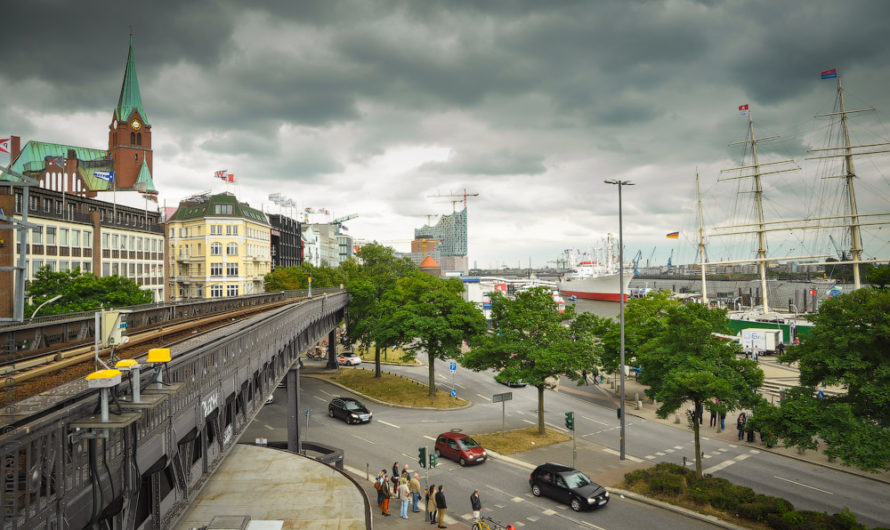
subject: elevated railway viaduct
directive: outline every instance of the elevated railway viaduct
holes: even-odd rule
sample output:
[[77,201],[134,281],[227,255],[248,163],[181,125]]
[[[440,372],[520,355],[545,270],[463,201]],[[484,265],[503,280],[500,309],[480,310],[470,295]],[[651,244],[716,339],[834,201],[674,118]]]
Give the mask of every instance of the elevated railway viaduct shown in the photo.
[[[231,449],[240,434],[302,352],[327,336],[333,352],[334,329],[345,317],[349,296],[339,291],[280,307],[188,340],[171,348],[172,361],[160,370],[164,384],[151,383],[152,371],[143,365],[141,374],[142,400],[133,404],[130,385],[125,381],[117,387],[120,411],[113,402],[107,423],[99,420],[98,392],[81,379],[0,409],[0,463],[2,467],[0,495],[0,529],[136,528],[151,529],[170,528]],[[48,334],[30,331],[31,340]],[[37,349],[48,346],[38,341]]]

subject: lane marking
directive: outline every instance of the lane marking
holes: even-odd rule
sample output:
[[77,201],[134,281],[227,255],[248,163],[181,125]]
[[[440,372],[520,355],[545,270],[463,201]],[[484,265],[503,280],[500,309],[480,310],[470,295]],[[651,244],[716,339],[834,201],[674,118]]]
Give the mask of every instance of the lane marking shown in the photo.
[[665,449],[666,454],[667,453],[672,453],[676,451],[673,449]]
[[488,396],[484,396],[480,394],[477,393],[476,395],[485,400],[490,401],[490,397]]
[[397,425],[381,420],[378,419],[377,422],[380,423],[390,426],[394,428],[400,429],[401,428]]
[[[616,456],[620,456],[620,452],[619,451],[608,448],[603,448],[603,451],[607,453],[612,454]],[[628,460],[635,462],[643,462],[643,460],[639,458],[629,455],[625,453],[625,458]]]
[[774,476],[774,478],[785,481],[804,487],[816,490],[817,491],[831,495],[833,495],[833,493],[829,491],[824,490],[798,482],[782,477]]
[[463,389],[467,388],[466,387],[458,383],[454,383],[454,386]]
[[655,456],[651,455],[648,455],[643,458],[650,460],[655,459]]
[[536,422],[530,421],[532,420],[524,419],[523,417],[522,421],[523,421],[530,424],[535,425],[536,425]]
[[583,418],[589,421],[591,421],[599,424],[608,426],[609,424],[605,422],[600,421],[586,416],[580,416]]
[[[744,460],[755,454],[760,452],[755,450],[750,451],[752,452],[741,454],[733,458],[720,463],[713,466],[704,470],[703,469],[703,473],[709,474],[713,474],[714,472],[719,471]],[[694,462],[694,458],[692,461]]]
[[436,438],[425,435],[423,437],[426,439],[433,441],[437,440],[436,439]]
[[318,391],[328,396],[333,397],[333,394],[332,394],[321,389],[318,389]]
[[318,400],[323,402],[327,402],[328,401],[324,398],[320,397],[316,395],[313,396],[313,397]]
[[361,437],[354,434],[351,434],[353,437],[363,441],[371,444],[375,444],[376,443],[366,438]]
[[674,446],[674,449],[678,450],[682,450],[683,448],[683,446]]

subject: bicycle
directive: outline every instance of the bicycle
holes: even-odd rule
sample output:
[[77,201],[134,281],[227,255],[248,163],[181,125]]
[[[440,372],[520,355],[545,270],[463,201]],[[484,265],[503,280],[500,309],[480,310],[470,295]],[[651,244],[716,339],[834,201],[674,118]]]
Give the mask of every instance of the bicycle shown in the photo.
[[482,517],[472,525],[472,530],[515,530],[514,526],[510,524],[506,525],[489,517]]

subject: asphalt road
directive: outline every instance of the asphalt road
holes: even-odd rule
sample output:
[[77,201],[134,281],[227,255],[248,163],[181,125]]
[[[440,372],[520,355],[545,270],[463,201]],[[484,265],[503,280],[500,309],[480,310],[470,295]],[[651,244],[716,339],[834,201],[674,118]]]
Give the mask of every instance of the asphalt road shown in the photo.
[[[473,402],[470,408],[451,411],[418,410],[366,403],[374,413],[374,420],[368,425],[350,425],[327,417],[327,403],[335,395],[352,395],[332,385],[306,376],[302,381],[302,409],[311,408],[306,438],[344,448],[346,468],[363,478],[366,471],[372,476],[381,469],[391,469],[394,460],[425,473],[417,464],[417,447],[424,446],[431,452],[436,434],[456,428],[469,433],[498,431],[501,427],[501,403],[491,404],[491,394],[511,392],[514,399],[506,403],[506,429],[537,425],[537,391],[533,387],[508,388],[495,382],[489,373],[475,373],[458,367],[453,379],[458,395]],[[513,455],[524,464],[491,459],[482,465],[463,467],[444,459],[429,475],[429,482],[445,485],[450,515],[465,522],[470,516],[469,494],[478,487],[486,514],[503,521],[523,524],[531,528],[643,528],[699,528],[708,524],[638,502],[613,496],[608,506],[598,511],[577,513],[549,499],[532,497],[527,479],[535,464],[550,461],[572,465],[572,446],[569,442]],[[704,471],[753,488],[759,493],[784,497],[798,508],[836,513],[847,505],[861,522],[872,527],[890,520],[886,502],[890,486],[857,476],[757,450],[757,446],[703,437]],[[682,465],[684,455],[691,466],[694,450],[691,430],[630,415],[626,418],[626,461],[618,460],[619,430],[614,407],[602,391],[594,385],[545,392],[545,421],[550,428],[564,431],[564,412],[574,410],[578,451],[576,466],[596,480],[607,484],[618,482],[624,473],[649,462],[671,461]],[[241,438],[246,443],[261,435],[271,441],[286,441],[286,391],[278,389],[276,402],[265,406]],[[428,369],[424,367],[385,367],[389,370],[426,382]],[[447,391],[452,390],[452,377],[447,364],[437,363],[438,387]],[[301,414],[301,427],[306,427],[306,415]]]

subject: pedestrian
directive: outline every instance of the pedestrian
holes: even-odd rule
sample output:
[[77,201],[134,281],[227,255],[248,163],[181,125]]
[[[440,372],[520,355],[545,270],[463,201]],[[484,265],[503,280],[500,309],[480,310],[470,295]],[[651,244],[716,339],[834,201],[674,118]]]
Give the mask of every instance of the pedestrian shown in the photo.
[[754,442],[754,428],[755,426],[752,420],[754,414],[749,412],[746,417],[745,428],[747,432],[747,442]]
[[382,470],[378,474],[375,480],[374,486],[377,491],[377,502],[378,506],[382,509],[383,503],[383,484],[385,481],[386,470]]
[[439,484],[437,492],[435,496],[437,512],[437,518],[438,528],[447,528],[447,526],[443,524],[445,519],[445,514],[447,509],[447,505],[446,500],[444,493],[444,486]]
[[743,412],[738,415],[737,421],[738,441],[742,441],[744,437],[746,418],[745,413]]
[[587,385],[589,384],[587,373],[586,370],[582,370],[582,377],[586,386]]
[[430,525],[431,524],[435,524],[435,518],[437,510],[435,498],[435,494],[436,488],[434,484],[430,484],[429,488],[426,491],[426,508]]
[[389,512],[389,508],[390,502],[393,492],[392,488],[391,483],[388,476],[384,474],[384,479],[382,487],[383,492],[382,515],[385,516],[390,516]]
[[719,414],[720,422],[720,430],[723,431],[726,429],[725,426],[726,412],[725,410],[721,410]]
[[410,480],[410,474],[411,472],[408,464],[405,464],[402,471],[402,476],[406,481],[406,482]]
[[600,373],[600,384],[604,384],[604,373]]
[[393,490],[397,489],[400,473],[400,467],[397,461],[392,465],[392,474],[391,479],[393,483]]
[[410,501],[411,494],[406,480],[405,482],[400,482],[398,489],[398,497],[401,502],[400,509],[400,517],[404,519],[408,519],[407,511]]
[[482,507],[478,489],[476,489],[470,497],[471,505],[473,513],[473,517],[475,521],[479,521],[480,519]]
[[709,427],[716,427],[717,423],[717,416],[716,411],[717,403],[709,403]]
[[412,510],[415,514],[420,511],[418,507],[419,502],[420,498],[421,488],[419,480],[419,474],[415,472],[409,483],[409,491],[411,492],[412,500]]

